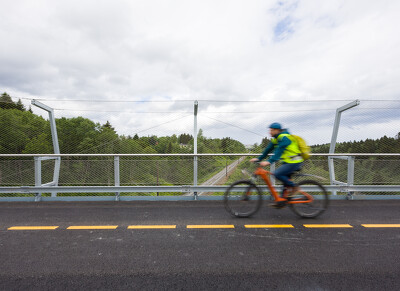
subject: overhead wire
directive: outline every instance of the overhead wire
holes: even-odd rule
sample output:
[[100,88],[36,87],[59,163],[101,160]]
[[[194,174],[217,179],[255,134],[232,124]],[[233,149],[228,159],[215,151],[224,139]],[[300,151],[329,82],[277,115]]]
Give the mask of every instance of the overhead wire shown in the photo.
[[[33,100],[55,102],[85,102],[108,103],[160,103],[189,102],[193,102],[197,100],[120,100],[106,100],[84,99],[57,99],[33,98],[10,96],[12,98],[17,99]],[[313,100],[212,100],[204,99],[196,101],[203,102],[226,103],[271,103],[307,103],[330,102],[354,101],[350,99]],[[191,113],[191,111],[135,111],[113,110],[78,109],[66,108],[53,108],[54,110],[59,111],[91,112],[106,113],[115,113],[138,114],[182,114]],[[323,108],[325,109],[279,110],[247,111],[209,111],[206,113],[215,114],[254,114],[270,112],[282,113],[297,112],[328,111],[332,111],[336,110],[335,108],[329,109]],[[384,99],[380,100],[372,99],[358,99],[363,102],[400,102],[400,100]],[[394,107],[385,108],[383,107],[365,107],[361,109],[388,110],[386,109],[395,110],[399,110],[400,108]],[[7,103],[11,104],[11,102],[4,101],[1,103]]]
[[[140,114],[175,114],[192,113],[192,111],[134,111],[112,110],[101,110],[79,109],[64,109],[54,108],[55,111],[64,111],[87,112],[110,113]],[[326,108],[322,109],[317,108],[315,109],[307,109],[285,110],[274,110],[252,111],[206,111],[206,113],[211,114],[252,114],[273,113],[279,113],[300,112],[331,111],[335,111],[337,108],[327,109]],[[400,108],[396,107],[385,107],[387,108],[382,107],[376,108],[378,107],[364,107],[360,109],[387,110],[400,110]]]
[[137,134],[151,129],[156,128],[169,123],[182,119],[193,115],[191,113],[190,115],[186,115],[179,118],[168,121],[149,128],[138,131],[135,133]]
[[[309,103],[332,102],[350,102],[355,100],[353,99],[340,99],[318,100],[222,100],[200,99],[195,99],[181,100],[177,99],[171,100],[114,100],[89,99],[51,99],[37,98],[33,98],[29,100],[33,100],[34,99],[39,101],[60,102],[85,102],[108,103],[165,103],[188,102],[192,102],[199,101],[197,102],[220,103]],[[383,101],[381,100],[359,100],[362,101]],[[393,101],[391,100],[383,100],[386,101]]]
[[205,117],[221,123],[237,128],[241,129],[242,130],[246,131],[250,133],[252,133],[256,135],[264,137],[265,136],[260,134],[249,130],[233,124],[219,120],[208,116],[206,116],[202,115]]
[[109,113],[123,113],[132,114],[130,113],[139,114],[148,114],[146,113],[155,114],[168,114],[175,113],[173,114],[180,113],[192,113],[188,111],[132,111],[112,110],[100,110],[80,109],[62,109],[54,108],[55,111],[67,111],[86,112],[90,112]]
[[[131,100],[127,99],[119,100],[112,99],[114,100],[90,99],[60,99],[38,98],[29,98],[27,97],[9,96],[13,98],[17,98],[27,100],[33,100],[55,102],[85,102],[108,103],[164,103],[187,102],[192,102],[196,101],[200,102],[221,103],[308,103],[331,102],[348,102],[356,100],[354,99],[321,99],[309,100],[305,99],[301,100],[226,100],[204,99],[182,99],[160,100],[145,100],[141,99]],[[400,100],[394,99],[357,99],[363,102],[400,102]]]

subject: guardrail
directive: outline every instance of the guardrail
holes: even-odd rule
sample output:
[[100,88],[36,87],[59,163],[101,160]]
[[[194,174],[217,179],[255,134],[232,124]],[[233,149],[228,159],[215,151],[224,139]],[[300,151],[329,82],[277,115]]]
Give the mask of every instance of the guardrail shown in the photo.
[[[191,158],[195,159],[211,157],[254,157],[256,154],[241,153],[239,154],[30,154],[10,155],[0,154],[0,159],[30,158],[34,159],[34,169],[28,173],[34,175],[36,185],[0,186],[0,197],[0,201],[106,201],[153,200],[222,200],[222,194],[228,186],[224,185],[197,185],[193,184],[160,186],[160,185],[120,186],[120,158],[159,158],[168,157]],[[54,165],[53,181],[42,185],[42,175],[41,162],[47,160],[61,159],[61,164],[64,158],[86,158],[84,157],[108,158],[112,157],[114,169],[113,185],[80,186],[65,186],[59,185],[60,167]],[[348,182],[340,182],[335,179],[327,183],[323,183],[331,194],[331,199],[400,199],[400,185],[354,185],[354,173],[357,169],[353,164],[348,166],[347,171]],[[361,157],[384,157],[392,159],[400,156],[400,153],[387,153],[381,154],[371,153],[339,154],[313,154],[311,159],[322,157],[351,157],[353,162]],[[219,193],[219,195],[198,195],[198,193]],[[174,195],[154,195],[154,193],[174,193]],[[94,196],[82,195],[94,193],[98,194]],[[144,195],[137,195],[141,193],[153,193]],[[399,160],[395,159],[394,163],[399,164]],[[376,195],[376,191],[385,194]],[[80,193],[75,196],[71,193]],[[335,177],[334,173],[328,175]],[[197,174],[197,170],[192,171]],[[328,161],[320,161],[326,163]]]

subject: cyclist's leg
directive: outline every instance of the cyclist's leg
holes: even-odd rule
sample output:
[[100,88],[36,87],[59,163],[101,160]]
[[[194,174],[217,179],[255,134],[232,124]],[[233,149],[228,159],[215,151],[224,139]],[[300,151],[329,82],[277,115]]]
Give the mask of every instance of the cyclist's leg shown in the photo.
[[[300,169],[301,165],[296,164],[284,163],[274,172],[274,176],[283,183],[283,187],[281,195],[282,198],[286,198],[284,197],[285,189],[288,187],[295,187],[296,185],[291,179],[291,175],[296,171]],[[275,204],[271,205],[276,208],[281,208],[285,206],[286,204],[286,199],[285,201],[281,201],[277,202]]]
[[290,169],[290,165],[286,163],[284,163],[273,172],[275,173],[273,173],[276,179],[277,179],[283,183],[282,191],[281,192],[281,197],[284,197],[284,193],[288,185],[287,186],[287,182],[290,178],[290,174],[291,170]]
[[279,167],[274,173],[275,177],[282,182],[285,187],[294,187],[297,185],[290,179],[292,174],[296,171],[300,169],[303,163],[285,163]]

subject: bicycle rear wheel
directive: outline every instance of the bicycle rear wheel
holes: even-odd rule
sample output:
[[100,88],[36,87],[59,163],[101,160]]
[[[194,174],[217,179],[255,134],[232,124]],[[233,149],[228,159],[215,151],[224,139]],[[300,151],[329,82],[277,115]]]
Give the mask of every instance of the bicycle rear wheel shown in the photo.
[[[328,194],[325,188],[319,183],[313,180],[306,180],[298,183],[299,189],[300,190],[295,193],[288,199],[290,200],[289,204],[291,208],[295,213],[301,217],[306,218],[312,218],[316,217],[324,212],[327,208],[329,203],[329,199]],[[314,186],[308,191],[304,191],[309,186]],[[302,203],[302,201],[307,201],[312,199],[312,202]]]
[[262,193],[260,189],[256,185],[256,184],[249,180],[242,180],[232,183],[225,192],[224,199],[224,205],[227,211],[234,216],[239,217],[248,217],[256,213],[259,209],[262,203]]

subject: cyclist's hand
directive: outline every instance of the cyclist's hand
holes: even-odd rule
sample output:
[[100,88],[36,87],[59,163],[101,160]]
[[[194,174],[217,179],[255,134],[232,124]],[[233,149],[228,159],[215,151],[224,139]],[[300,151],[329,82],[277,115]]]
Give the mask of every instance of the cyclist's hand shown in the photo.
[[258,158],[254,158],[250,160],[250,162],[255,163],[255,162],[259,162],[259,159]]
[[260,166],[263,167],[270,165],[271,163],[267,161],[262,161],[264,162],[260,162]]

